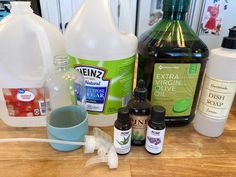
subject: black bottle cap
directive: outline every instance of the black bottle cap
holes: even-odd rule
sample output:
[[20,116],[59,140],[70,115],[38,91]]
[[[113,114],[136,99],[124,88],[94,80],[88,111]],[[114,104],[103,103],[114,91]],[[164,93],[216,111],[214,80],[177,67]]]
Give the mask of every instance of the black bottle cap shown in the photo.
[[164,107],[160,106],[153,106],[151,112],[151,122],[155,124],[157,124],[164,123],[165,121],[165,111],[166,111]]
[[224,37],[223,41],[221,46],[224,48],[232,49],[236,49],[236,26],[232,27],[234,28],[229,29],[229,35],[228,37]]
[[163,11],[166,12],[187,12],[189,7],[190,1],[191,0],[164,0],[163,3]]
[[121,107],[123,108],[119,108],[118,111],[118,118],[117,116],[118,120],[119,121],[125,122],[129,121],[129,109],[125,107]]
[[147,97],[147,89],[146,89],[144,80],[140,80],[139,79],[138,84],[134,91],[134,97],[137,99],[141,100],[145,100]]

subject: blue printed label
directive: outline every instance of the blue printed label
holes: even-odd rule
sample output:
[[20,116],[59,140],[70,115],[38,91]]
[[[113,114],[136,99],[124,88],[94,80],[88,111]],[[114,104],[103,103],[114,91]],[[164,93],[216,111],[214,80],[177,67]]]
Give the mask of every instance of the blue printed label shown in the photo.
[[[106,72],[106,71],[99,68],[88,66],[75,66],[75,69],[79,71],[80,71],[80,73],[84,75],[86,87],[86,106],[88,111],[95,112],[103,112],[104,110],[105,105],[107,97],[108,89],[110,80],[108,79],[104,79]],[[77,98],[81,96],[77,95]]]

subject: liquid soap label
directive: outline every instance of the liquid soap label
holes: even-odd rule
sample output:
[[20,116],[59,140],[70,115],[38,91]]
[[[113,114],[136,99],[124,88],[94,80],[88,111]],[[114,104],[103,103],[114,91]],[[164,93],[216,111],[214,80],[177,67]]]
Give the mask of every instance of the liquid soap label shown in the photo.
[[45,116],[46,114],[45,95],[44,89],[42,88],[3,88],[2,91],[3,91],[3,95],[5,99],[6,105],[8,112],[9,116],[18,117],[24,117],[41,116]]
[[117,60],[108,60],[104,61],[96,60],[88,60],[77,58],[70,56],[70,61],[71,67],[73,67],[77,70],[83,75],[85,79],[86,93],[86,102],[87,110],[92,114],[97,114],[101,113],[109,115],[109,114],[113,114],[117,112],[118,108],[126,106],[131,96],[133,85],[134,72],[135,56],[129,58]]
[[166,108],[166,116],[188,116],[190,115],[193,102],[200,71],[201,64],[172,64],[156,63],[154,69],[154,74],[153,79],[152,90],[151,101],[152,105],[161,105]]
[[199,101],[198,107],[198,111],[203,115],[210,118],[217,119],[223,119],[227,118],[228,115],[233,101],[236,89],[236,82],[220,80],[215,79],[210,77],[206,75],[205,77],[204,84],[202,90],[201,97]]

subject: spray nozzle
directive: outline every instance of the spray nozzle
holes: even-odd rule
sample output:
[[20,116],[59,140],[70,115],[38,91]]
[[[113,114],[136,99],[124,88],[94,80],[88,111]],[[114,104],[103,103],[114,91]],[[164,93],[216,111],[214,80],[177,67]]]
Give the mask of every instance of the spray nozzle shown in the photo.
[[101,130],[97,128],[94,128],[93,130],[94,136],[85,136],[85,145],[84,152],[87,153],[93,153],[96,149],[98,155],[89,159],[86,163],[86,166],[103,162],[105,162],[108,164],[109,168],[117,168],[118,166],[118,158],[114,145],[113,145],[111,136]]
[[85,166],[89,166],[90,165],[99,163],[104,162],[106,162],[111,169],[119,167],[118,166],[118,157],[114,146],[110,146],[109,150],[107,154],[99,154],[96,156],[91,158],[87,161]]
[[98,150],[98,154],[106,154],[108,151],[111,145],[113,145],[111,136],[107,134],[100,129],[98,128],[94,128],[93,131],[94,136],[85,136],[85,145],[84,152],[87,153],[92,153],[96,150]]

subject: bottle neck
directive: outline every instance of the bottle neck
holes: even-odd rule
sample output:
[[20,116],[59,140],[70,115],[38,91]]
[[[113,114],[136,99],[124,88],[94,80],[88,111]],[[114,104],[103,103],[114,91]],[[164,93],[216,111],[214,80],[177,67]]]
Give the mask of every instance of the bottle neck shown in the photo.
[[185,21],[186,16],[186,12],[170,12],[172,11],[168,12],[170,11],[165,11],[163,15],[163,19],[170,20],[176,20]]
[[141,97],[143,98],[138,97],[140,98],[134,98],[138,101],[141,102],[145,102],[146,100],[146,98]]
[[55,56],[54,59],[54,64],[58,71],[59,70],[60,71],[67,70],[67,66],[69,65],[69,60],[68,56],[64,55],[57,55],[59,56]]
[[26,1],[19,2],[13,1],[15,2],[11,2],[11,14],[18,14],[16,15],[21,14],[32,14],[33,12],[32,8],[30,7],[31,3]]

